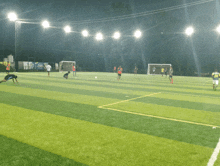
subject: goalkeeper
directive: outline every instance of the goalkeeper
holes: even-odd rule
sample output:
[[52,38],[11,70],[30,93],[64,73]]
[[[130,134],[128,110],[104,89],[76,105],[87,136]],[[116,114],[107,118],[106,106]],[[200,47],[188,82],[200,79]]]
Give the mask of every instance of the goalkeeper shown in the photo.
[[67,74],[66,72],[63,76],[64,78],[68,79],[68,76],[70,72],[69,70]]
[[13,80],[13,83],[15,83],[14,80],[15,79],[18,84],[17,77],[17,76],[13,74],[9,74],[5,76],[5,78],[1,81],[0,82],[0,83],[5,82],[11,79]]
[[220,75],[217,70],[216,68],[215,72],[212,73],[213,83],[213,90],[217,90],[216,89],[218,86],[218,80],[220,76]]

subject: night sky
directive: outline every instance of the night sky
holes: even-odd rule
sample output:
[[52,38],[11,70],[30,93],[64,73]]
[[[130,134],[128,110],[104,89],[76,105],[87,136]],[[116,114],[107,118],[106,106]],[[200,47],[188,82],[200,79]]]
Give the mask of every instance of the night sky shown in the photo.
[[[220,24],[220,5],[219,0],[123,0],[116,0],[112,1],[102,0],[39,0],[35,1],[29,0],[0,0],[0,61],[9,54],[14,54],[16,41],[16,55],[18,60],[27,61],[35,61],[58,62],[62,60],[75,60],[80,70],[95,71],[112,71],[113,66],[123,66],[126,72],[132,72],[136,63],[140,73],[145,73],[147,68],[147,63],[172,63],[176,75],[193,75],[194,72],[211,72],[215,67],[219,69],[220,59],[219,35],[215,32],[215,28]],[[15,40],[15,23],[8,20],[6,15],[12,11],[17,13],[19,19],[25,22],[17,26]],[[92,36],[99,32],[103,33],[104,37],[104,41],[96,41],[93,36],[86,38],[82,37],[81,31],[86,28]],[[185,28],[189,25],[195,27],[195,34],[191,37],[187,37],[184,33]],[[143,36],[139,39],[135,39],[132,35],[136,29],[142,30]],[[45,29],[40,25],[44,19],[48,20],[53,28]],[[122,37],[117,41],[111,38],[115,31],[120,31]],[[70,25],[73,32],[67,35],[63,30],[64,25]]]

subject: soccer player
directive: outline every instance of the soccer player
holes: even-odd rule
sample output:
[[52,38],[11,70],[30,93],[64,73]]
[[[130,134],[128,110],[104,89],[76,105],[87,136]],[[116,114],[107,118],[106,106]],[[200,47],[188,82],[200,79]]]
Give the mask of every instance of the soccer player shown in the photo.
[[153,74],[155,74],[156,67],[153,67]]
[[15,79],[18,84],[17,77],[17,76],[13,74],[9,74],[7,75],[6,75],[4,79],[1,81],[0,82],[0,83],[5,82],[11,79],[12,79],[14,84],[15,84],[14,79]]
[[134,75],[137,75],[137,71],[138,69],[135,65],[134,71]]
[[118,68],[118,76],[117,80],[119,81],[121,77],[122,71],[122,69],[120,65]]
[[11,63],[7,62],[6,71],[7,74],[9,74],[10,70],[10,64]]
[[167,78],[167,69],[166,67],[164,71],[166,76]]
[[113,72],[116,73],[116,66],[114,66]]
[[50,75],[51,67],[48,63],[48,65],[46,67],[48,73],[48,77]]
[[164,74],[164,68],[162,66],[161,70],[162,78]]
[[67,74],[66,72],[63,76],[64,78],[68,79],[68,76],[70,72],[69,70]]
[[220,76],[220,72],[219,74],[216,68],[215,72],[212,73],[213,83],[213,90],[217,90],[216,89],[218,86],[218,80]]
[[172,75],[173,77],[173,71],[172,66],[170,66],[169,75],[169,79],[171,84],[173,84],[173,80]]
[[73,72],[73,77],[75,75],[76,77],[76,68],[74,64],[72,68]]

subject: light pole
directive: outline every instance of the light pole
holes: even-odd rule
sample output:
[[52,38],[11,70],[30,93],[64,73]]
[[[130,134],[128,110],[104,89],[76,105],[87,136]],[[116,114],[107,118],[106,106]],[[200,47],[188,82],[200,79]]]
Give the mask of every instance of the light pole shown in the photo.
[[18,63],[16,55],[16,45],[17,47],[16,36],[17,34],[16,33],[18,24],[17,23],[18,18],[17,17],[16,13],[12,12],[8,14],[8,19],[11,21],[15,22],[15,49],[14,47],[15,51],[14,59],[15,63],[15,70],[18,71]]

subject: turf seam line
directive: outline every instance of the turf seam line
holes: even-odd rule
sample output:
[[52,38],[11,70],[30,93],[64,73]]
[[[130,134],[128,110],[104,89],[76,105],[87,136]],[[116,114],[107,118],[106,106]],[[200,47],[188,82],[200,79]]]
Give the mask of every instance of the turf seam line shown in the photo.
[[101,108],[107,106],[118,104],[120,103],[129,101],[137,99],[142,98],[149,96],[156,95],[156,94],[160,94],[162,92],[157,92],[159,93],[155,93],[151,94],[138,97],[129,99],[127,100],[123,100],[118,102],[105,105],[99,106],[99,108]]
[[220,139],[219,137],[219,142],[217,144],[216,148],[215,148],[211,157],[207,165],[208,166],[214,166],[214,164],[217,159],[218,153],[219,155],[220,147]]
[[211,127],[216,128],[220,128],[220,126],[213,125],[200,123],[194,122],[183,120],[176,119],[172,118],[162,117],[160,116],[150,115],[139,113],[127,111],[115,109],[113,108],[104,108],[101,106],[97,107],[99,108],[106,109],[120,112],[127,113],[131,114],[144,116],[156,118],[161,119],[167,120],[180,122],[192,124],[197,125]]

